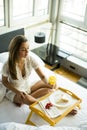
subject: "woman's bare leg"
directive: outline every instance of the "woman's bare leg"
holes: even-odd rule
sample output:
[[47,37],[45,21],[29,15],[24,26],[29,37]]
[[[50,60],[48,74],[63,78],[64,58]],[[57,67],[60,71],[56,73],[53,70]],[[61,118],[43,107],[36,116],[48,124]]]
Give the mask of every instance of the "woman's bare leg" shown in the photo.
[[41,79],[40,81],[39,81],[31,87],[31,93],[36,91],[37,90],[41,88],[47,88],[52,89],[52,86],[49,85],[44,83]]
[[45,88],[41,88],[31,93],[31,96],[35,97],[33,98],[38,98],[43,96],[53,91],[51,90],[53,89]]
[[21,104],[25,104],[29,105],[37,101],[35,98],[38,98],[43,96],[50,92],[52,92],[52,90],[51,86],[46,84],[42,81],[38,81],[35,85],[32,86],[31,90],[31,94],[30,95],[26,94],[25,93],[25,97],[23,100],[22,98],[20,102],[19,99],[18,95],[15,95],[14,99],[14,103],[21,105]]

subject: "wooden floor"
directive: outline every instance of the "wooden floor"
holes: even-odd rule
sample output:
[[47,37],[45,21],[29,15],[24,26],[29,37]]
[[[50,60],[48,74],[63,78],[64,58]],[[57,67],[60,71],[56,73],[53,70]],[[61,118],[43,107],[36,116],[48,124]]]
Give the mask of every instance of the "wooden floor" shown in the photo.
[[[77,82],[80,78],[80,76],[70,71],[63,67],[61,67],[55,70],[54,71],[54,72],[59,74],[62,75],[62,76],[67,78],[73,81],[73,82]],[[52,69],[53,67],[46,64],[45,67],[49,68],[47,69]]]

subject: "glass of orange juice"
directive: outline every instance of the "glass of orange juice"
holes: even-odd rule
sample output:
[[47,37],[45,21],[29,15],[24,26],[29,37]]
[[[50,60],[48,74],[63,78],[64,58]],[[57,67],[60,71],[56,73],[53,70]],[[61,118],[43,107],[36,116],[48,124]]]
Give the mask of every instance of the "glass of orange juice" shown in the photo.
[[55,85],[56,83],[56,76],[52,75],[50,77],[49,75],[48,83],[51,85]]

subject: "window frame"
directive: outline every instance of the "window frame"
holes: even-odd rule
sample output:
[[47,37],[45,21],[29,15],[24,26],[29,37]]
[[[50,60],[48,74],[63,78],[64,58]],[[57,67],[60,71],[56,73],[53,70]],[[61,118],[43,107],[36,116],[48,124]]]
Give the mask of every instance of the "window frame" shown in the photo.
[[3,0],[4,10],[4,25],[2,26],[0,26],[0,34],[1,34],[8,31],[9,23],[9,1],[5,0]]
[[37,10],[34,9],[35,7],[35,0],[33,0],[34,2],[33,8],[33,15],[31,18],[30,16],[28,20],[27,17],[24,21],[24,19],[19,19],[21,20],[14,21],[12,17],[12,13],[13,9],[12,11],[13,7],[12,6],[13,0],[3,0],[4,4],[4,21],[5,25],[4,26],[0,26],[0,34],[5,33],[3,32],[8,32],[10,30],[14,29],[14,27],[17,28],[22,27],[27,28],[27,27],[36,25],[41,23],[45,23],[50,21],[51,6],[52,1],[50,0],[49,1],[49,8],[48,6],[49,14],[47,15],[38,17],[34,16],[36,12],[35,11]]
[[4,0],[2,0],[3,6],[0,6],[1,7],[3,8],[3,19],[1,19],[0,18],[0,22],[2,20],[3,24],[4,25],[0,25],[0,27],[1,27],[5,25],[4,16],[5,18],[4,13],[5,15],[4,11],[5,13],[4,6]]
[[23,17],[23,19],[13,20],[13,15],[12,17],[13,12],[12,14],[13,10],[13,6],[12,8],[13,4],[13,1],[12,0],[8,0],[10,1],[10,12],[9,12],[11,17],[10,18],[10,27],[15,26],[22,26],[26,27],[29,26],[43,22],[51,20],[50,19],[50,10],[51,4],[51,0],[49,0],[49,4],[48,11],[49,9],[49,14],[43,16],[37,17],[39,16],[35,16],[36,14],[37,7],[36,9],[37,4],[35,0],[33,0],[34,4],[33,5],[33,16],[27,17],[26,16],[25,21]]

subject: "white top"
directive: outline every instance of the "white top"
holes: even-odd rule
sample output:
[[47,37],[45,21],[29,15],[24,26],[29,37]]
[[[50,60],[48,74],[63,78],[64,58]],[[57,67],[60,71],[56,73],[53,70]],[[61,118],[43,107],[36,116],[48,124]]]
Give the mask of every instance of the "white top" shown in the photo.
[[14,86],[16,88],[19,90],[26,92],[26,91],[29,92],[30,92],[29,79],[29,75],[30,75],[33,68],[36,69],[40,66],[39,65],[35,58],[31,56],[28,56],[25,60],[25,70],[26,74],[23,78],[22,75],[22,74],[19,67],[18,68],[18,64],[16,64],[17,78],[17,80],[12,79],[12,78],[9,72],[8,62],[7,60],[3,66],[2,71],[2,75],[8,77],[9,82],[11,82]]

